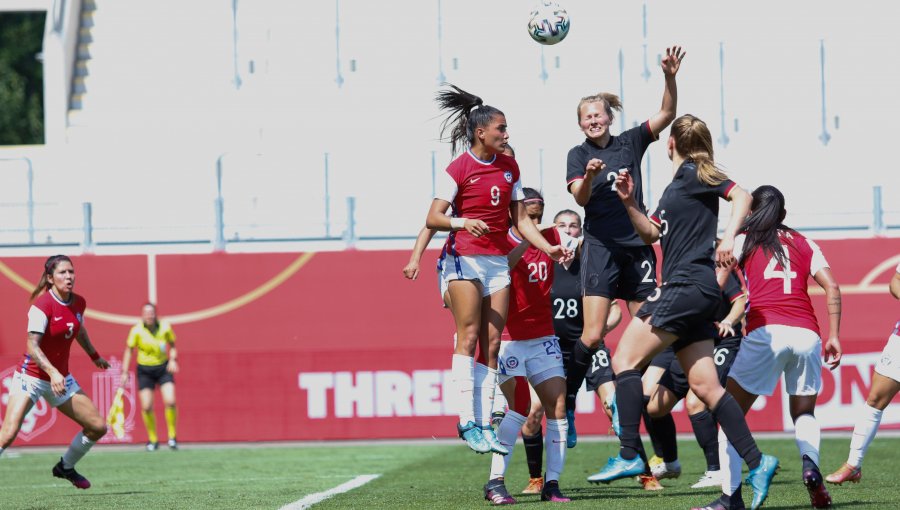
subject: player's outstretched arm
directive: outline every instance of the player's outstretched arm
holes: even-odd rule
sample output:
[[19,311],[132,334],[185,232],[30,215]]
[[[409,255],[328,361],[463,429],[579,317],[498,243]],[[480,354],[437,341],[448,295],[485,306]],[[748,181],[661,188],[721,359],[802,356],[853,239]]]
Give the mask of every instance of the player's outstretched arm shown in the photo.
[[421,258],[427,246],[435,234],[436,230],[423,227],[419,232],[408,263],[402,270],[405,278],[415,280],[418,275]]
[[662,59],[660,65],[663,71],[665,80],[665,86],[660,111],[650,117],[649,122],[650,129],[654,137],[658,137],[662,130],[669,126],[675,118],[677,107],[677,96],[676,75],[680,68],[681,62],[686,54],[679,45],[666,48],[666,54]]
[[833,276],[830,268],[825,267],[816,272],[814,276],[815,281],[824,289],[826,297],[826,305],[828,310],[829,320],[829,337],[824,346],[824,361],[832,370],[840,364],[842,353],[841,346],[839,340],[839,333],[842,308],[840,287]]
[[658,240],[660,236],[660,230],[659,225],[654,224],[640,209],[634,196],[634,182],[628,170],[623,169],[619,171],[615,181],[616,191],[623,204],[636,232],[643,242],[648,245],[652,244]]
[[738,230],[749,213],[752,200],[752,196],[739,186],[734,186],[730,191],[727,197],[728,201],[732,202],[732,211],[727,225],[726,226],[719,245],[716,250],[716,262],[718,267],[730,267],[735,263],[734,252],[734,241]]

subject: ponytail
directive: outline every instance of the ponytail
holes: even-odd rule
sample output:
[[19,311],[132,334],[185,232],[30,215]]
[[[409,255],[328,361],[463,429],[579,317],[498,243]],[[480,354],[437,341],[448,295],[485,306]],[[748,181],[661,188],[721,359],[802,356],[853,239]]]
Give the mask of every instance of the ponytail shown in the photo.
[[686,114],[676,119],[672,124],[670,137],[674,138],[676,151],[697,165],[697,176],[700,181],[710,186],[716,186],[727,180],[727,176],[716,164],[714,160],[714,152],[711,134],[706,124],[700,119],[690,114]]
[[64,261],[72,263],[71,259],[67,256],[63,255],[55,255],[50,257],[45,261],[44,270],[37,284],[31,294],[30,298],[31,302],[43,292],[49,289],[52,285],[52,276],[59,263]]
[[[494,116],[504,114],[498,109],[484,104],[482,99],[451,84],[446,84],[453,90],[442,90],[437,93],[436,100],[441,110],[447,110],[447,115],[441,126],[441,139],[451,143],[452,154],[456,154],[458,148],[471,147],[475,140],[475,129],[489,125]],[[445,133],[450,130],[449,136]]]
[[745,220],[741,228],[746,237],[743,247],[740,266],[743,268],[749,258],[756,250],[761,248],[767,259],[774,257],[781,266],[785,267],[788,261],[786,252],[779,236],[779,231],[792,231],[782,223],[786,215],[784,195],[775,186],[765,185],[755,189],[752,194],[751,213]]

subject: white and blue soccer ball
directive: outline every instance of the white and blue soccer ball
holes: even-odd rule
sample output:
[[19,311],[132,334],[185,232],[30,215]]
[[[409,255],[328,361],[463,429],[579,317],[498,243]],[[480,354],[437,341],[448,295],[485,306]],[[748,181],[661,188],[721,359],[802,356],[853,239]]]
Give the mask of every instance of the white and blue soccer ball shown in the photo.
[[566,37],[569,31],[570,25],[570,21],[569,16],[565,9],[559,5],[556,1],[550,0],[539,0],[538,5],[534,7],[529,16],[528,29],[529,35],[536,41],[545,45],[553,45],[558,43]]

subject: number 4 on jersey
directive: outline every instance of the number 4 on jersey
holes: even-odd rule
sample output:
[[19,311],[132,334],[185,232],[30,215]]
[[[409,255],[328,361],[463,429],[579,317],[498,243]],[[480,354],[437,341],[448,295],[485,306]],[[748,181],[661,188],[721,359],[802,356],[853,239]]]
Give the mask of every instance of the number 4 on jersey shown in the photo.
[[791,271],[790,260],[785,258],[784,270],[780,271],[775,269],[778,264],[777,259],[773,256],[770,260],[764,272],[764,277],[766,280],[776,278],[783,279],[783,290],[784,294],[790,294],[792,287],[791,280],[797,276],[796,272]]

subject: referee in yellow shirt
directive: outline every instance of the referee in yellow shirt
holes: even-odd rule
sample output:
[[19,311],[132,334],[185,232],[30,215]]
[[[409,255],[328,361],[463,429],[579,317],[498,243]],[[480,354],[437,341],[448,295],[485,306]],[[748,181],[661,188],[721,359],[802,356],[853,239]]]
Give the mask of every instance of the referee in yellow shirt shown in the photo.
[[154,389],[159,386],[165,409],[168,437],[168,446],[173,450],[177,449],[176,432],[176,420],[177,416],[175,394],[174,375],[178,370],[174,331],[166,321],[158,321],[156,307],[153,303],[146,303],[142,308],[142,322],[132,327],[129,334],[123,360],[121,385],[124,387],[128,380],[130,363],[133,349],[138,348],[137,365],[137,376],[142,415],[147,430],[148,442],[146,446],[147,451],[154,451],[158,449],[158,439],[153,408]]

